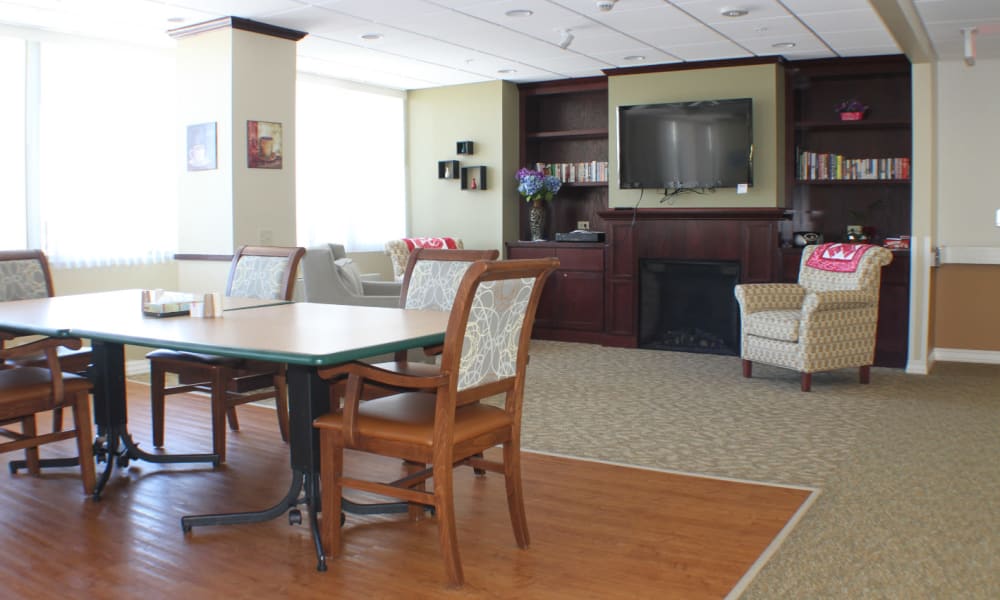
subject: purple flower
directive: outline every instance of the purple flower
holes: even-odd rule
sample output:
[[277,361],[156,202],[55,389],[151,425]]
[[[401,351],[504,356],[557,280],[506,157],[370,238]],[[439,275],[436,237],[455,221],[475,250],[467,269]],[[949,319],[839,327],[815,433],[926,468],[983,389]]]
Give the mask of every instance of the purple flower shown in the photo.
[[517,171],[516,175],[518,182],[518,192],[529,202],[540,199],[551,200],[561,187],[561,181],[556,177],[551,175],[547,176],[539,171],[526,168],[522,168]]

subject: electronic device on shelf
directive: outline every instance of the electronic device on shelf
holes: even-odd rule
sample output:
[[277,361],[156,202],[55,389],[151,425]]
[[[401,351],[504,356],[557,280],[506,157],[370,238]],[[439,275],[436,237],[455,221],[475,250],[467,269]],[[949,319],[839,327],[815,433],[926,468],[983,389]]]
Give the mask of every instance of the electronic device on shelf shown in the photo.
[[575,230],[567,233],[555,233],[555,241],[560,242],[604,242],[605,238],[605,232],[586,230]]

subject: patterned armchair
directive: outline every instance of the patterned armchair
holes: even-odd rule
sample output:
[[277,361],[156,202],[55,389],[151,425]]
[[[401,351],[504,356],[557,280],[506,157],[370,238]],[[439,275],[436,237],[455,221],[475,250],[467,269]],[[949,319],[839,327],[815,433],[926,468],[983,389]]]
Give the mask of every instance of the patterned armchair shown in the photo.
[[406,269],[409,257],[413,249],[418,248],[453,249],[463,249],[463,243],[461,239],[448,237],[418,237],[416,238],[405,238],[387,241],[385,245],[385,251],[390,257],[395,279],[401,282]]
[[861,383],[868,384],[875,348],[881,268],[892,261],[892,253],[884,248],[858,244],[825,244],[804,247],[797,284],[745,284],[734,287],[741,314],[741,353],[744,377],[751,377],[753,361],[796,370],[801,373],[801,391],[811,391],[811,373],[858,366]]

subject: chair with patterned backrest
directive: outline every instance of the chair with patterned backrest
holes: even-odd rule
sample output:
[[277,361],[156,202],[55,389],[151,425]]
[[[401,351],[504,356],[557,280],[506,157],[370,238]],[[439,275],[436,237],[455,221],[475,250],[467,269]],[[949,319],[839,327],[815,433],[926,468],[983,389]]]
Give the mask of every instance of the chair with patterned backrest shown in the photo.
[[410,253],[417,248],[446,249],[464,249],[462,239],[450,237],[414,237],[391,240],[385,243],[385,251],[389,256],[392,264],[394,276],[397,281],[402,281],[408,262]]
[[[92,494],[96,484],[89,394],[91,387],[89,380],[78,375],[61,371],[57,348],[80,349],[81,340],[73,338],[45,338],[12,347],[0,348],[0,361],[13,361],[43,353],[46,367],[13,365],[0,370],[0,436],[11,440],[0,443],[0,453],[24,449],[26,457],[24,464],[31,474],[38,475],[42,466],[56,466],[79,465],[85,494]],[[61,411],[65,406],[72,409],[74,428],[64,430],[61,423],[50,432],[38,433],[35,414],[48,411]],[[39,446],[67,439],[76,439],[78,455],[75,459],[40,459]],[[0,331],[0,342],[15,338],[14,333]],[[19,424],[19,432],[5,426]],[[15,473],[17,468],[12,461],[10,470]]]
[[892,253],[885,248],[861,244],[833,244],[805,247],[801,259],[798,283],[741,284],[734,287],[741,313],[741,353],[744,377],[751,377],[753,361],[795,370],[801,373],[801,391],[811,391],[812,373],[858,366],[861,384],[868,383],[874,356],[878,311],[881,268],[892,261]]
[[[341,495],[344,487],[401,499],[417,506],[433,506],[438,523],[439,540],[449,582],[460,587],[464,579],[458,550],[453,495],[453,468],[463,464],[504,474],[508,507],[516,542],[523,549],[529,542],[520,475],[520,428],[529,343],[536,309],[545,280],[558,265],[556,258],[500,261],[476,261],[465,271],[450,313],[439,368],[432,376],[407,375],[359,362],[319,370],[320,376],[329,380],[347,376],[347,391],[343,409],[319,417],[314,424],[320,434],[322,504],[320,530],[324,554],[338,556],[341,543]],[[344,476],[344,449],[404,459],[407,476],[387,484]],[[398,389],[399,393],[361,402],[361,390],[366,380]],[[483,451],[502,445],[500,461],[481,458]],[[478,401],[502,394],[503,407]],[[425,481],[433,478],[433,491],[426,491]],[[412,518],[422,511],[409,511]]]
[[[149,353],[151,373],[151,400],[154,447],[163,447],[164,440],[165,396],[192,391],[208,392],[210,396],[213,439],[213,451],[223,463],[226,458],[226,418],[234,431],[239,429],[235,406],[274,397],[282,439],[287,441],[288,431],[287,391],[284,365],[189,352],[160,349]],[[243,246],[236,251],[231,263],[225,296],[291,301],[298,265],[306,250],[301,247]],[[179,384],[166,386],[166,373],[177,373]]]
[[[40,250],[14,250],[12,251],[0,251],[0,302],[7,301],[43,298],[55,296],[49,264],[45,254]],[[60,363],[63,372],[85,375],[92,360],[92,352],[90,347],[84,346],[74,349],[61,345],[56,348]],[[40,350],[32,354],[19,354],[18,358],[10,358],[5,363],[23,366],[47,367],[47,360],[44,352]],[[53,427],[56,431],[62,428],[62,409],[58,408],[53,411]],[[0,349],[5,344],[0,339]]]

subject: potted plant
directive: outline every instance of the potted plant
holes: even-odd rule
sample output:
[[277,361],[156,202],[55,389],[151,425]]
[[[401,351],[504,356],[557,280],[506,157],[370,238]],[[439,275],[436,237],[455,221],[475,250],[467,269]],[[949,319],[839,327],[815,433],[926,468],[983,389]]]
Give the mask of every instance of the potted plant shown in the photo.
[[532,203],[529,213],[529,224],[532,241],[544,241],[544,229],[545,213],[542,200],[550,201],[561,188],[561,180],[557,177],[526,168],[522,168],[517,171],[518,189],[519,194],[523,196],[526,201]]
[[858,100],[853,98],[848,100],[844,100],[835,106],[835,112],[839,113],[840,120],[845,121],[857,121],[862,120],[869,107]]

